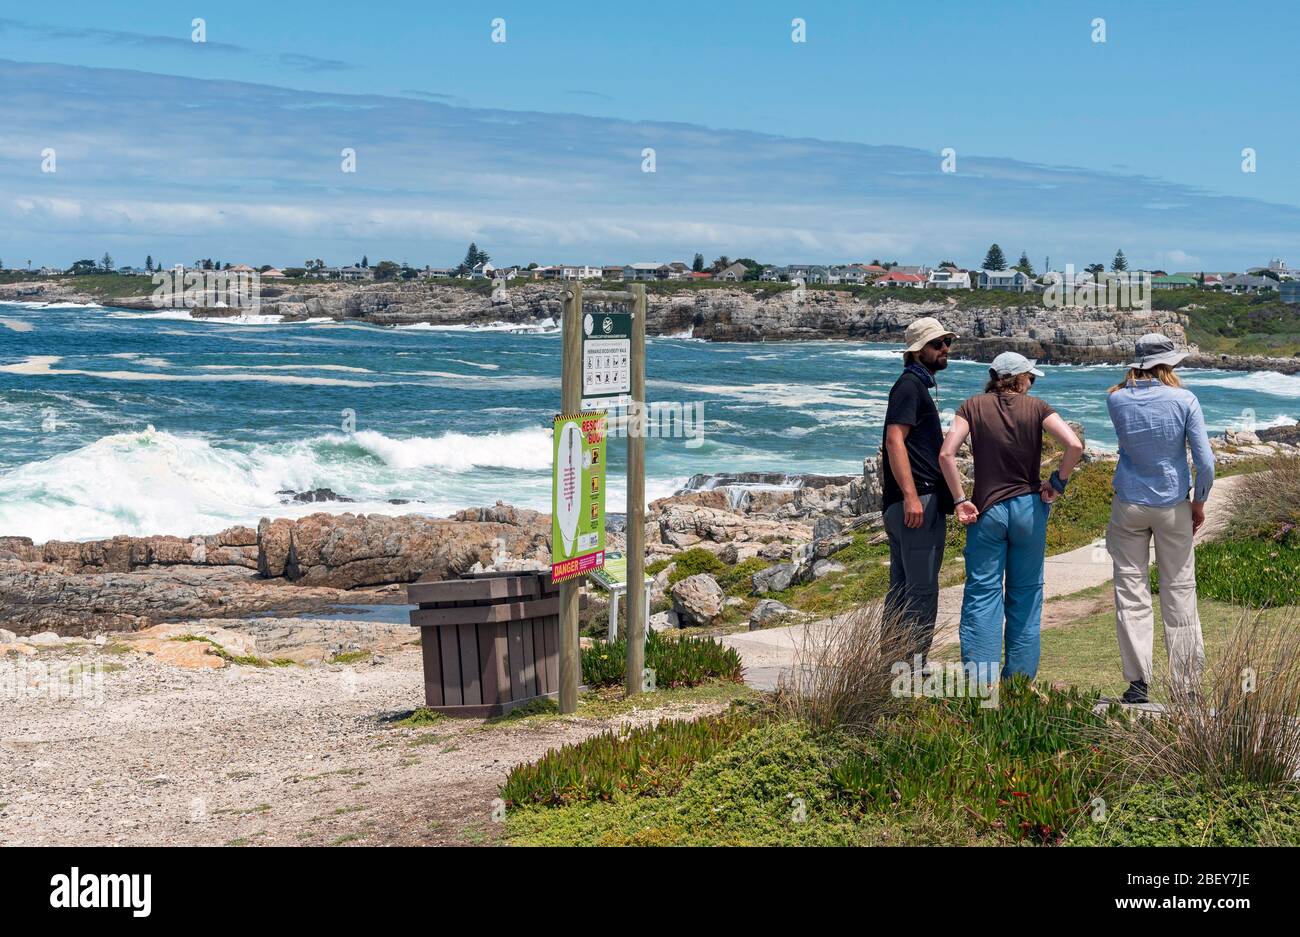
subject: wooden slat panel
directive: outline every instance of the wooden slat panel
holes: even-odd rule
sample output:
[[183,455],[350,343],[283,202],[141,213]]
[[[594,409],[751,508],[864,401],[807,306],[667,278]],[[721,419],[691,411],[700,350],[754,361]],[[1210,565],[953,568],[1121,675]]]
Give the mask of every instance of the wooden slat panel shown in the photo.
[[532,620],[520,621],[521,636],[524,652],[524,681],[525,691],[529,696],[538,695],[537,684],[536,661]]
[[522,625],[516,621],[507,624],[507,630],[509,645],[510,674],[511,682],[511,700],[523,699],[530,695],[526,690],[524,682],[524,662],[522,632]]
[[489,626],[481,626],[494,629],[495,664],[497,675],[497,702],[502,703],[508,702],[511,698],[511,684],[509,658],[508,626],[504,622]]
[[537,578],[533,576],[515,576],[510,578],[449,580],[433,583],[417,583],[407,586],[408,600],[411,604],[428,604],[470,600],[486,600],[506,598],[531,598],[537,596],[540,590]]
[[478,660],[478,648],[476,632],[476,626],[472,625],[458,625],[459,636],[461,679],[463,695],[462,699],[463,705],[476,705],[483,702],[480,692],[480,670]]
[[424,676],[426,692],[426,706],[444,706],[440,660],[439,628],[421,629],[421,645],[424,669]]
[[463,699],[461,684],[460,659],[457,636],[457,629],[445,627],[436,629],[441,646],[444,694],[444,705],[462,705]]
[[499,688],[495,636],[497,626],[490,624],[477,626],[476,632],[478,663],[481,680],[480,690],[482,702],[488,704],[497,703]]
[[504,602],[488,605],[463,606],[413,610],[410,614],[412,624],[422,626],[489,623],[519,620],[559,614],[559,602],[558,595],[537,600],[518,602]]
[[559,650],[558,646],[559,636],[556,616],[549,616],[542,621],[542,627],[546,652],[546,666],[548,685],[552,688],[550,692],[558,692],[559,684]]
[[546,662],[546,652],[543,633],[543,619],[533,619],[532,626],[532,635],[534,650],[537,691],[539,695],[546,694],[552,690],[548,685]]

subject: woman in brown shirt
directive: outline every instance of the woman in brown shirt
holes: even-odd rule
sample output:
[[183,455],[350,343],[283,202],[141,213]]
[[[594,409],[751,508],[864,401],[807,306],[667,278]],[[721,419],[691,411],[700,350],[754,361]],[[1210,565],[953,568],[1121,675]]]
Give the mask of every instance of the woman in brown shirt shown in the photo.
[[[968,527],[965,552],[966,579],[960,623],[962,661],[979,665],[978,678],[992,682],[1019,672],[1033,678],[1038,667],[1046,528],[1051,503],[1065,490],[1067,480],[1084,451],[1078,437],[1048,403],[1027,393],[1036,378],[1043,375],[1028,358],[1007,351],[994,358],[985,392],[968,399],[959,409],[941,449],[939,462],[956,504],[957,519]],[[1047,480],[1041,480],[1042,432],[1050,433],[1066,450],[1058,470]],[[957,452],[969,435],[974,463],[974,492],[966,498],[956,460]]]

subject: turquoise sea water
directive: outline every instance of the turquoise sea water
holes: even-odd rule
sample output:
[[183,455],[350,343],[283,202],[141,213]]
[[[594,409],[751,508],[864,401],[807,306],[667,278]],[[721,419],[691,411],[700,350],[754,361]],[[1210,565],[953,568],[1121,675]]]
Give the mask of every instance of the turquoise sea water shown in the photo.
[[[446,513],[499,500],[549,511],[550,421],[559,404],[560,334],[553,327],[522,334],[502,329],[381,328],[354,323],[190,320],[185,313],[142,314],[95,307],[0,304],[0,535],[84,539],[121,534],[202,534],[267,516],[293,516],[320,510]],[[887,392],[901,365],[898,346],[846,342],[726,344],[679,338],[650,338],[647,351],[648,398],[704,409],[700,439],[654,438],[647,440],[647,496],[668,495],[696,472],[750,471],[856,473],[879,445]],[[1251,419],[1264,426],[1300,418],[1300,376],[1191,370],[1184,375],[1201,400],[1213,431]],[[1056,366],[1034,388],[1069,418],[1083,423],[1090,446],[1115,445],[1105,409],[1105,389],[1119,377],[1120,368]],[[955,360],[940,376],[940,409],[949,412],[983,385],[985,365]],[[284,504],[279,491],[325,488],[356,500],[355,504]],[[614,440],[610,450],[610,510],[623,506],[623,443]]]

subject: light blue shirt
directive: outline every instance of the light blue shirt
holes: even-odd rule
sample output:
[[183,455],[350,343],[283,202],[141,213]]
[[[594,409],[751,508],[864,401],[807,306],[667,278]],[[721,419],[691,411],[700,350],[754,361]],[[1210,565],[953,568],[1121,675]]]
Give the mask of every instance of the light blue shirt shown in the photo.
[[1186,500],[1191,483],[1187,452],[1190,447],[1196,471],[1194,500],[1202,502],[1207,499],[1214,480],[1214,461],[1201,408],[1195,395],[1187,389],[1171,387],[1155,380],[1141,380],[1108,395],[1108,410],[1119,441],[1120,457],[1113,483],[1116,497],[1123,502],[1166,508]]

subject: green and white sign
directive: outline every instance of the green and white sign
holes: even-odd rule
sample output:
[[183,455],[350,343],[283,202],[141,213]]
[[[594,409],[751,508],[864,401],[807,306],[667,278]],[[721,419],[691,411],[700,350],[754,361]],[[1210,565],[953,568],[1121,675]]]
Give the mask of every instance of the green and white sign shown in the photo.
[[604,411],[555,415],[553,434],[552,543],[552,582],[562,582],[601,568],[605,561],[605,511],[606,415]]
[[584,315],[582,321],[582,379],[581,384],[582,410],[624,405],[630,391],[630,373],[632,314],[626,313],[592,312]]

